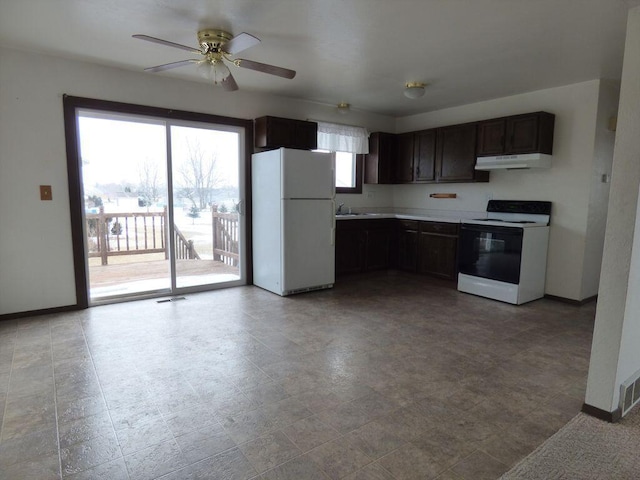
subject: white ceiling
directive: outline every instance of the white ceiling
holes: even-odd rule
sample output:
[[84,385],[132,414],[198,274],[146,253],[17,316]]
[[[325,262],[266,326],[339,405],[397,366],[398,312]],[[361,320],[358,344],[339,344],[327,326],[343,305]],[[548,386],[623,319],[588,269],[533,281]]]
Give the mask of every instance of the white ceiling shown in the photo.
[[[28,51],[35,51],[133,70],[194,57],[187,52],[130,38],[132,34],[141,33],[196,47],[196,32],[202,28],[223,28],[235,34],[245,31],[259,37],[263,43],[241,53],[240,57],[294,69],[298,75],[291,80],[243,69],[232,70],[241,89],[305,99],[328,104],[348,102],[353,108],[397,117],[598,78],[620,79],[628,8],[640,4],[640,0],[83,0],[0,0],[0,45]],[[410,81],[428,82],[427,95],[414,101],[402,95],[404,83]],[[157,74],[199,82],[204,81],[191,66]]]

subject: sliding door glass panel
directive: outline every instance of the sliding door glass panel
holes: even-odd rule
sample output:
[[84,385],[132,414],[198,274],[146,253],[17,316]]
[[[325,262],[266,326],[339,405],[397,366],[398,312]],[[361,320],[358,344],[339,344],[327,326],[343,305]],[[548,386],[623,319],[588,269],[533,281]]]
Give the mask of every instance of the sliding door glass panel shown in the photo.
[[176,288],[193,287],[241,280],[240,258],[241,244],[241,190],[240,133],[220,126],[198,124],[198,126],[174,125],[170,126],[172,196],[173,214],[173,241],[175,256]]
[[85,234],[90,296],[91,302],[117,297],[167,290],[171,289],[168,234],[166,127],[162,121],[103,112],[81,111],[77,115],[81,158],[82,185],[84,193]]

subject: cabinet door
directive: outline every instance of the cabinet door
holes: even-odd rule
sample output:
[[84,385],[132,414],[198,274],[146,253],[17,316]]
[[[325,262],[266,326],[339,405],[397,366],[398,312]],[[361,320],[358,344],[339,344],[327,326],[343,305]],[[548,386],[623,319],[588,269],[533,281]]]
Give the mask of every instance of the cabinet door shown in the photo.
[[265,147],[290,147],[294,144],[295,130],[292,120],[284,119],[275,117],[268,117],[266,127],[266,143]]
[[455,280],[457,271],[457,237],[453,236],[435,234],[427,232],[421,232],[419,236],[419,272],[440,277],[449,280]]
[[408,229],[401,226],[398,231],[397,252],[397,265],[398,269],[408,271],[417,271],[418,261],[418,229]]
[[414,133],[408,133],[406,134],[397,135],[397,150],[396,161],[394,171],[395,183],[409,183],[413,182],[413,177],[414,145]]
[[368,271],[372,270],[387,269],[390,265],[390,252],[392,231],[388,228],[374,228],[366,229],[365,236],[365,247],[364,270]]
[[360,227],[357,220],[338,220],[336,224],[335,254],[336,268],[336,275],[359,272],[362,271],[362,237],[363,231]]
[[282,147],[312,150],[317,148],[317,123],[277,117],[267,116],[255,119],[255,148],[278,148]]
[[414,160],[415,170],[414,181],[419,182],[435,181],[435,165],[436,143],[436,129],[421,131],[414,133]]
[[476,123],[472,124],[463,124],[439,129],[438,140],[438,151],[436,171],[436,181],[443,182],[474,181],[476,177],[475,173],[476,153]]
[[392,168],[395,155],[395,135],[381,132],[375,132],[370,135],[369,142],[369,152],[365,158],[364,184],[389,184],[393,183],[393,172]]
[[506,123],[505,119],[497,119],[480,122],[478,125],[477,156],[485,156],[500,155],[505,152],[505,141]]
[[538,151],[538,115],[521,115],[507,118],[507,136],[506,153],[533,153]]
[[305,121],[295,121],[295,137],[293,141],[296,148],[308,150],[313,150],[317,149],[317,123]]

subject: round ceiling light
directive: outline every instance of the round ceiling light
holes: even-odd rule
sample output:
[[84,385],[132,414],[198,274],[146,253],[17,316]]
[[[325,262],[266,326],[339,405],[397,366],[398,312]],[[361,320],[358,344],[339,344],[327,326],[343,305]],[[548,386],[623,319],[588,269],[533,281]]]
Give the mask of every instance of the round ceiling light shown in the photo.
[[338,113],[343,114],[348,114],[350,110],[350,104],[345,102],[342,102],[337,105],[337,109]]
[[425,93],[425,88],[426,84],[421,82],[409,82],[405,84],[404,95],[408,98],[412,99],[416,99],[422,97]]

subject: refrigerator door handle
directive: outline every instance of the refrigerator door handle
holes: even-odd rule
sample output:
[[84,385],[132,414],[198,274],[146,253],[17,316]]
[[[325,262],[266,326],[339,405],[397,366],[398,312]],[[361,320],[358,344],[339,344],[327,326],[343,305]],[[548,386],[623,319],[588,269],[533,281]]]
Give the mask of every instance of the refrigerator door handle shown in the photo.
[[330,230],[330,245],[335,245],[335,240],[336,218],[336,210],[335,203],[336,205],[335,199],[332,199],[332,212],[330,224],[331,229]]

